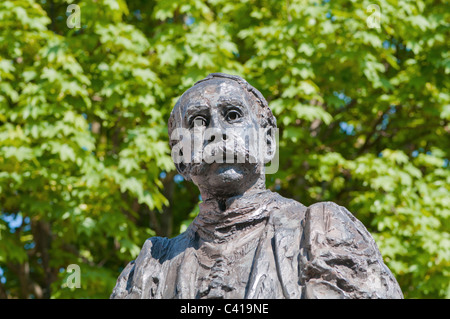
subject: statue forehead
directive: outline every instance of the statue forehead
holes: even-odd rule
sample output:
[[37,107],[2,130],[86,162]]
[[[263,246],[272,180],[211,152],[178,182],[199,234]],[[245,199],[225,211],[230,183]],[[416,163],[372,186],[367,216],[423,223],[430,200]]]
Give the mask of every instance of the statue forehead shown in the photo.
[[240,84],[233,80],[227,79],[212,79],[196,85],[187,90],[181,97],[179,107],[185,108],[191,105],[201,104],[205,104],[214,108],[216,102],[220,100],[237,99],[247,103],[248,93]]

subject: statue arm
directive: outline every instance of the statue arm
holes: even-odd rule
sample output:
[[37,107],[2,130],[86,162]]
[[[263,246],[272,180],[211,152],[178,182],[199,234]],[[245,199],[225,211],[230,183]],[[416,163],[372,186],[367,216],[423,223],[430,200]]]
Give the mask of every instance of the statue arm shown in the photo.
[[373,238],[362,223],[358,220],[345,208],[331,202],[313,204],[307,209],[303,223],[304,231],[301,242],[300,259],[300,281],[303,287],[303,298],[403,298],[401,290],[395,278],[385,264],[377,246]]
[[110,297],[110,299],[125,299],[130,295],[131,285],[132,280],[134,275],[135,267],[135,262],[134,260],[128,263],[128,264],[121,273],[117,280],[116,284]]
[[159,278],[161,274],[161,268],[158,259],[167,249],[168,240],[166,238],[152,237],[145,242],[136,260],[132,261],[127,265],[118,278],[116,284],[110,297],[110,299],[153,299],[155,294],[158,289]]

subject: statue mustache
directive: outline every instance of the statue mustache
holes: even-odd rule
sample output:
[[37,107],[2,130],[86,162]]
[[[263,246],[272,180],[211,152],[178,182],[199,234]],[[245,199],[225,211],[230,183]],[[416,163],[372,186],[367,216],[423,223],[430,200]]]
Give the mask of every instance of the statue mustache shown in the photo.
[[213,164],[241,164],[247,167],[254,166],[265,165],[271,161],[276,151],[275,147],[279,144],[273,141],[276,137],[277,132],[270,129],[263,128],[255,129],[239,129],[233,128],[232,130],[204,129],[203,128],[191,130],[184,128],[177,128],[172,132],[171,137],[172,141],[179,140],[172,147],[172,156],[174,163],[180,165],[180,169],[189,173],[196,175],[206,173],[206,170]]
[[244,141],[237,139],[230,140],[206,144],[200,152],[200,150],[194,153],[193,160],[190,166],[190,173],[194,175],[202,174],[209,166],[215,163],[244,164],[254,164],[258,163],[258,157],[252,152],[250,147],[246,147]]

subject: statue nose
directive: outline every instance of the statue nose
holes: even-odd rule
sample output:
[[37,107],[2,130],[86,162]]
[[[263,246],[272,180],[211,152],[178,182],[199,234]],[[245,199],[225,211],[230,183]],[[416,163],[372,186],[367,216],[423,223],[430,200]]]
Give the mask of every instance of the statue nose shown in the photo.
[[205,139],[207,143],[217,142],[226,141],[228,136],[227,135],[226,130],[223,128],[219,128],[215,127],[207,130],[206,134]]
[[207,131],[209,131],[209,135],[208,132],[205,137],[207,143],[224,141],[227,139],[227,135],[226,130],[219,118],[219,114],[215,113],[213,113],[210,119],[209,127],[208,127]]

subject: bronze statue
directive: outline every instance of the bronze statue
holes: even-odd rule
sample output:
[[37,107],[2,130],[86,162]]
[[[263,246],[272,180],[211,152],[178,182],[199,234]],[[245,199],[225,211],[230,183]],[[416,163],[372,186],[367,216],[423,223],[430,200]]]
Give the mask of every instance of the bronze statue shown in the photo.
[[138,257],[127,265],[119,277],[110,298],[343,298],[403,298],[399,285],[386,265],[372,237],[364,226],[345,208],[331,202],[318,203],[307,207],[291,199],[287,199],[265,188],[265,164],[274,157],[276,121],[262,94],[240,77],[219,73],[215,73],[200,81],[184,93],[174,107],[169,120],[169,132],[172,155],[179,173],[198,186],[203,200],[199,214],[185,232],[172,239],[153,237],[146,241]]

